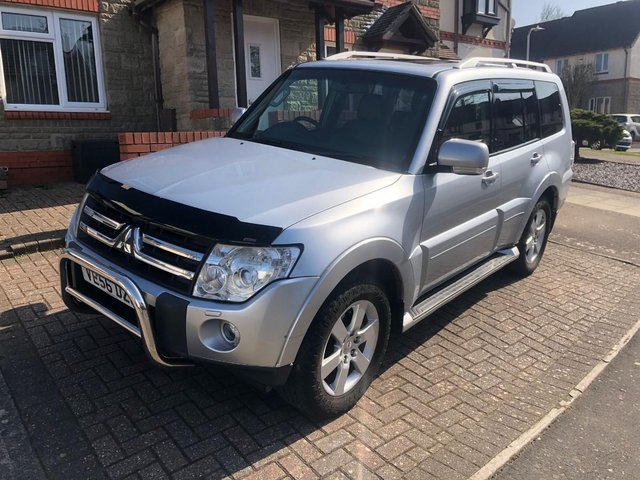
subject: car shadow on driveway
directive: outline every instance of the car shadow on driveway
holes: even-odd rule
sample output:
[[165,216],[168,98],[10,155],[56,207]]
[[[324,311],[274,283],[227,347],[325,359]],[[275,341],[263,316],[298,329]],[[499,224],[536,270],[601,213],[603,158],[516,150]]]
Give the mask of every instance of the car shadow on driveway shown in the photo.
[[[493,291],[511,283],[516,279],[505,274],[499,274],[481,283],[403,335],[393,337],[381,372],[364,399],[348,414],[331,421],[317,422],[304,416],[273,393],[262,392],[223,368],[205,365],[179,370],[162,370],[151,365],[137,339],[110,321],[97,315],[78,315],[67,310],[48,312],[46,304],[38,303],[0,313],[0,368],[35,456],[49,478],[123,478],[136,473],[143,478],[166,475],[175,478],[218,478],[259,468],[289,468],[322,475],[331,472],[336,463],[354,460],[362,463],[377,450],[385,444],[375,431],[375,425],[394,421],[385,417],[388,393],[393,391],[393,378],[404,362],[417,352],[426,356],[435,336]],[[425,369],[419,387],[429,396],[428,387],[440,381]],[[10,459],[17,473],[33,460],[23,453]],[[348,459],[340,446],[355,442]]]

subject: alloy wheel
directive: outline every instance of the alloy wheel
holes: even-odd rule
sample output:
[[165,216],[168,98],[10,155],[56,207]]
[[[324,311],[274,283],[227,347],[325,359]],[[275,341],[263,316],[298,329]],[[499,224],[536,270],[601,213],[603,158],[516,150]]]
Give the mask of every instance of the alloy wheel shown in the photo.
[[376,349],[380,328],[378,312],[374,304],[366,300],[359,300],[350,305],[337,319],[324,346],[320,375],[324,389],[330,396],[340,396],[348,392],[356,386],[368,369]]
[[527,237],[525,241],[525,255],[528,263],[532,263],[536,261],[543,247],[546,233],[546,214],[543,208],[539,208],[535,213],[530,224]]

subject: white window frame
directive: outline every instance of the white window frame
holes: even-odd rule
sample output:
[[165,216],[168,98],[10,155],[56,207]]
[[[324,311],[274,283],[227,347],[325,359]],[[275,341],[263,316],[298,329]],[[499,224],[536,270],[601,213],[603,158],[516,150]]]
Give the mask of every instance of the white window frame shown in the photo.
[[[595,55],[594,66],[594,70],[596,74],[604,74],[609,72],[609,54],[605,52],[606,53],[599,53]],[[599,69],[598,60],[601,59],[601,69]]]
[[[611,97],[593,97],[589,99],[589,110],[597,113],[606,114],[610,114],[611,110]],[[599,111],[598,107],[599,101],[602,106],[601,110],[604,111]]]
[[496,0],[477,0],[477,13],[481,14],[490,15],[496,15]]
[[559,76],[563,73],[564,69],[568,67],[569,65],[569,60],[567,59],[560,59],[556,60],[556,72]]
[[[328,47],[336,47],[336,43],[328,41],[329,42],[325,42],[324,51],[324,58],[327,58],[329,55],[328,51]],[[351,51],[353,46],[349,44],[345,44],[344,47],[344,51]]]
[[[49,34],[8,30],[3,29],[0,16],[0,39],[30,40],[53,44],[53,49],[59,104],[55,105],[31,104],[14,104],[8,103],[4,75],[4,68],[0,54],[0,93],[6,111],[35,111],[58,112],[106,112],[106,99],[102,58],[102,50],[100,40],[99,24],[96,16],[72,13],[65,11],[56,11],[37,8],[20,8],[0,6],[0,15],[4,12],[28,15],[43,16],[47,18]],[[61,19],[91,22],[92,27],[98,94],[99,101],[95,103],[68,101],[68,96],[62,46],[62,38],[60,24]]]

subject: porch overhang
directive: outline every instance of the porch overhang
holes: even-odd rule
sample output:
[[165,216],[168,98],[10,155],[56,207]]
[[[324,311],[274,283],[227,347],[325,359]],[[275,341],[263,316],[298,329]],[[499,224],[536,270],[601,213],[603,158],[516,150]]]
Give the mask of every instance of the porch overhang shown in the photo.
[[408,49],[412,53],[420,53],[436,44],[438,37],[429,26],[415,5],[411,1],[396,6],[388,8],[376,21],[363,36],[364,43],[373,51],[379,50],[386,47],[400,47]]

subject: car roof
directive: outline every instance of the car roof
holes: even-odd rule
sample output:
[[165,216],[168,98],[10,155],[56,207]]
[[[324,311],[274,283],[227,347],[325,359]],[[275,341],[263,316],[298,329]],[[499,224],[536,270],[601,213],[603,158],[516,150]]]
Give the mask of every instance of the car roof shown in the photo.
[[[398,55],[400,58],[371,59],[367,58],[341,59],[328,59],[300,64],[296,68],[306,69],[321,68],[344,70],[366,70],[429,77],[429,78],[442,77],[457,82],[486,79],[501,78],[554,81],[556,83],[560,83],[559,77],[551,72],[546,65],[512,59],[471,58],[460,61],[450,61],[423,57]],[[357,54],[371,52],[344,52]]]
[[384,72],[406,74],[420,76],[431,77],[440,72],[452,68],[452,63],[418,63],[402,61],[388,60],[322,60],[298,65],[296,68],[319,68],[363,70],[378,71]]

